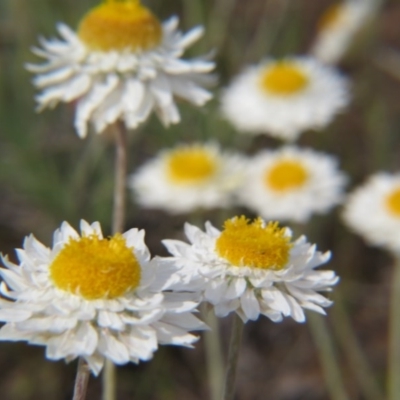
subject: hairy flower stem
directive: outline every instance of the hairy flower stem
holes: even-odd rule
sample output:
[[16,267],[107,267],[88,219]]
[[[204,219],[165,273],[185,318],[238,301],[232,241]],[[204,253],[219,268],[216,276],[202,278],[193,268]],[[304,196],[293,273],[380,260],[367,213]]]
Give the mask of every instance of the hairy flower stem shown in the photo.
[[210,390],[210,400],[218,400],[221,398],[222,384],[224,377],[224,364],[222,356],[220,336],[219,325],[219,321],[213,310],[209,308],[207,303],[203,303],[202,314],[204,322],[212,329],[209,331],[204,331],[204,342],[206,357],[208,379]]
[[308,322],[314,341],[322,367],[330,399],[335,400],[349,400],[343,381],[340,367],[336,356],[336,352],[333,341],[333,338],[328,328],[325,317],[319,315],[310,311],[307,317]]
[[88,364],[83,358],[79,358],[77,372],[76,376],[73,396],[73,400],[85,400],[86,396],[87,387],[90,374],[90,370]]
[[[115,159],[115,180],[114,187],[113,208],[112,233],[115,234],[123,231],[125,218],[126,192],[127,166],[127,133],[123,123],[115,124],[116,161]],[[103,374],[103,387],[102,400],[116,400],[116,368],[112,360],[106,359]]]
[[239,354],[243,331],[244,325],[242,321],[238,315],[234,312],[232,327],[231,339],[230,342],[228,356],[228,361],[226,373],[225,387],[224,389],[223,400],[233,400],[235,393],[235,385],[236,373],[238,362]]
[[115,176],[113,208],[112,233],[115,234],[123,231],[124,227],[125,214],[126,196],[127,165],[127,133],[123,124],[119,123],[116,127],[116,151],[115,172]]
[[392,283],[391,304],[389,324],[389,343],[388,366],[388,400],[396,400],[400,399],[400,256],[397,256],[393,272]]

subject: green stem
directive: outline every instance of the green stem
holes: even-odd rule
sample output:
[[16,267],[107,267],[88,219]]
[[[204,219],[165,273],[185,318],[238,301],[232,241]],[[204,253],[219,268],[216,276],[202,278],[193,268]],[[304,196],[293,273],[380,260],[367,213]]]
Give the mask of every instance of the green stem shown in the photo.
[[218,400],[221,398],[222,384],[224,377],[224,366],[221,347],[219,327],[219,321],[212,309],[210,310],[207,303],[204,303],[202,310],[203,321],[212,329],[204,333],[204,339],[208,379],[210,387],[211,399],[214,400]]
[[325,379],[330,398],[333,400],[349,400],[343,381],[338,361],[335,354],[335,350],[333,340],[324,317],[314,313],[309,313],[307,319],[314,340],[322,366]]
[[102,378],[103,383],[102,400],[116,400],[116,368],[114,364],[110,359],[106,359],[103,371]]
[[388,367],[388,400],[396,400],[400,399],[400,258],[398,255],[394,267],[392,281],[391,304],[389,326],[389,344]]
[[332,310],[331,315],[333,322],[333,328],[341,346],[342,346],[350,365],[355,374],[363,394],[363,398],[367,400],[383,400],[384,397],[367,360],[353,329],[339,291],[337,291],[335,297],[335,303]]
[[89,367],[87,363],[83,358],[79,358],[77,372],[74,389],[73,400],[85,400],[90,372]]
[[127,133],[124,125],[121,123],[117,125],[116,134],[116,150],[115,173],[115,179],[114,196],[113,209],[112,232],[114,234],[123,231],[124,227],[126,200],[126,191],[127,169]]
[[[253,62],[268,54],[270,54],[273,47],[283,28],[283,25],[289,9],[290,3],[288,0],[272,1],[270,0],[266,2],[264,9],[264,14],[258,27],[254,38],[247,48],[243,57],[245,61]],[[275,18],[272,20],[270,16],[271,12],[271,8],[278,6],[279,10]],[[265,23],[269,19],[269,23]]]
[[228,33],[229,33],[228,26],[232,16],[236,2],[235,0],[218,0],[213,2],[214,5],[210,12],[208,25],[207,34],[208,41],[207,46],[211,44],[214,48],[220,48],[224,42]]
[[244,325],[242,321],[238,315],[234,313],[232,325],[232,330],[230,343],[229,347],[227,368],[224,392],[223,396],[223,400],[234,400],[235,388],[236,372],[238,363],[240,347],[241,343]]
[[[125,127],[122,123],[116,124],[115,136],[116,150],[115,175],[112,228],[112,233],[114,234],[122,232],[124,228],[126,201],[127,160],[127,133]],[[102,379],[103,377],[103,389],[102,400],[116,400],[116,368],[112,361],[106,358]]]

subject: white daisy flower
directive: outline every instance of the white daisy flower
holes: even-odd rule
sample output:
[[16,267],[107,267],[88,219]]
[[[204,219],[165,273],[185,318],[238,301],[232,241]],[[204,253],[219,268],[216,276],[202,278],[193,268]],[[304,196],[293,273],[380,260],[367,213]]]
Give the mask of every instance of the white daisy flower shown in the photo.
[[338,170],[337,161],[335,157],[322,153],[316,152],[310,149],[301,149],[296,147],[288,146],[275,151],[263,151],[249,160],[243,183],[237,191],[239,203],[254,211],[266,219],[289,220],[297,222],[306,222],[314,213],[321,214],[328,212],[331,208],[341,202],[346,178],[344,174]]
[[172,149],[163,151],[140,168],[130,177],[129,185],[133,192],[134,196],[140,205],[147,208],[159,208],[174,214],[190,212],[200,208],[208,209],[218,207],[228,207],[232,201],[232,194],[241,182],[243,165],[241,157],[234,154],[222,153],[218,145],[214,143],[204,144],[197,143],[190,145],[179,145]]
[[325,315],[324,307],[330,306],[332,302],[317,292],[331,290],[331,286],[338,282],[338,278],[333,271],[318,271],[314,269],[329,260],[330,253],[320,254],[314,245],[307,243],[304,235],[292,243],[291,232],[288,228],[279,228],[277,223],[265,223],[260,217],[251,223],[243,216],[226,221],[222,232],[207,222],[205,232],[189,224],[185,224],[185,231],[190,244],[175,240],[162,241],[173,256],[164,260],[169,263],[174,263],[183,267],[181,281],[175,283],[176,288],[181,285],[192,286],[202,291],[205,300],[214,305],[216,316],[223,317],[234,311],[245,321],[255,320],[262,314],[274,321],[281,321],[284,316],[290,316],[295,320],[302,323],[305,319],[304,309],[310,309]]
[[346,224],[355,232],[361,235],[368,243],[385,248],[396,253],[400,253],[400,174],[378,173],[369,178],[365,184],[358,188],[350,195],[344,208],[343,217]]
[[75,125],[78,135],[83,138],[87,135],[89,121],[93,124],[96,132],[100,133],[109,125],[120,119],[124,122],[127,128],[132,129],[147,120],[153,108],[166,126],[180,121],[180,116],[174,100],[174,95],[201,106],[213,96],[200,85],[208,78],[204,76],[214,68],[214,63],[204,58],[185,60],[181,58],[185,50],[200,38],[203,33],[202,27],[197,27],[185,34],[177,31],[178,19],[174,17],[162,24],[158,20],[150,11],[141,5],[139,0],[110,0],[89,11],[80,23],[77,34],[64,24],[58,24],[58,30],[62,40],[55,39],[49,40],[41,39],[42,49],[34,48],[34,53],[46,59],[46,63],[39,65],[28,64],[28,69],[38,75],[34,80],[35,86],[42,91],[36,98],[39,110],[55,106],[60,102],[69,102],[77,100],[76,106]]
[[343,57],[351,44],[355,36],[363,26],[376,8],[377,1],[371,0],[346,0],[331,5],[322,16],[319,22],[318,34],[311,50],[311,54],[323,62],[331,64],[336,63]]
[[110,238],[103,238],[100,226],[97,222],[91,225],[82,220],[81,225],[82,236],[78,234],[71,226],[64,222],[54,235],[53,249],[46,248],[31,235],[25,239],[24,248],[16,251],[20,264],[16,265],[3,257],[4,268],[0,269],[3,280],[0,287],[1,294],[10,300],[0,299],[0,320],[6,323],[0,330],[0,340],[25,341],[33,344],[46,346],[46,357],[53,360],[65,359],[69,361],[82,356],[88,363],[95,376],[101,371],[105,357],[117,364],[151,359],[159,344],[171,344],[189,346],[198,339],[187,330],[202,329],[204,325],[192,314],[198,303],[197,295],[189,293],[162,292],[163,287],[171,278],[170,274],[173,270],[164,266],[162,271],[156,260],[151,260],[149,252],[144,242],[144,231],[132,229],[123,234],[118,234]]
[[297,139],[301,132],[308,129],[320,129],[326,126],[340,110],[344,108],[349,102],[349,94],[347,82],[337,71],[330,67],[321,64],[313,58],[307,57],[292,57],[281,60],[268,60],[256,66],[248,67],[243,73],[239,75],[225,91],[222,97],[222,111],[227,119],[240,131],[255,134],[265,133],[277,138],[290,141]]

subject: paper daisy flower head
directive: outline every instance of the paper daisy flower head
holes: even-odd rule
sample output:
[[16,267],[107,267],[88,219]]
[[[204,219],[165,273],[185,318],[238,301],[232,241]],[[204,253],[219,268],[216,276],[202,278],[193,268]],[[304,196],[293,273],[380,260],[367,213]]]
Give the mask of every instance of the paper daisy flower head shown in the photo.
[[400,174],[379,173],[370,177],[365,184],[355,190],[349,197],[345,205],[343,215],[344,221],[350,229],[359,234],[370,244],[382,247],[396,253],[400,253]]
[[103,238],[99,223],[90,224],[81,221],[81,236],[66,222],[55,232],[53,249],[46,248],[31,235],[25,239],[24,248],[16,251],[21,264],[16,265],[3,257],[4,268],[0,269],[2,280],[0,291],[4,298],[0,300],[0,320],[6,323],[0,330],[0,340],[25,341],[33,344],[46,346],[46,357],[53,360],[64,359],[68,361],[81,357],[85,358],[95,376],[99,373],[106,357],[117,364],[150,359],[160,343],[189,346],[197,339],[187,330],[202,329],[203,325],[192,313],[198,302],[193,293],[162,292],[163,287],[171,277],[165,270],[161,271],[156,261],[150,259],[150,254],[144,242],[144,231],[133,229],[109,238]]
[[341,202],[346,181],[345,175],[339,171],[336,158],[327,154],[290,146],[287,146],[275,151],[263,151],[249,160],[243,183],[237,191],[239,203],[247,207],[263,217],[268,219],[289,220],[296,222],[306,222],[314,213],[321,214],[328,212],[331,208]]
[[240,131],[255,134],[263,133],[284,140],[293,141],[306,129],[320,129],[326,126],[340,110],[344,108],[349,102],[349,93],[346,80],[335,69],[323,65],[313,58],[304,56],[302,57],[290,57],[279,60],[268,60],[256,66],[249,67],[240,74],[225,91],[222,97],[222,111],[226,118]]
[[203,29],[199,26],[185,34],[177,31],[178,19],[174,17],[162,24],[154,15],[137,0],[108,0],[88,12],[82,19],[76,33],[64,24],[58,24],[58,30],[62,39],[41,40],[42,49],[34,48],[34,53],[46,59],[46,63],[39,65],[28,64],[28,69],[37,74],[33,84],[42,92],[36,97],[39,110],[57,105],[57,103],[76,101],[75,126],[79,137],[86,137],[88,129],[88,122],[92,123],[96,132],[100,133],[109,125],[119,119],[123,121],[128,129],[133,129],[148,118],[152,110],[156,111],[162,122],[166,125],[180,122],[180,116],[173,97],[178,96],[200,106],[211,98],[211,94],[200,85],[206,74],[214,68],[214,63],[204,58],[185,60],[181,58],[185,50],[202,36]]
[[241,182],[243,166],[242,158],[238,155],[221,152],[219,146],[214,143],[203,144],[197,143],[189,145],[179,145],[172,149],[163,151],[140,168],[130,177],[129,185],[133,192],[135,198],[142,207],[162,209],[173,214],[190,212],[201,208],[206,209],[218,207],[227,207],[232,203],[233,192]]
[[325,63],[337,63],[343,57],[350,46],[355,36],[361,29],[376,8],[377,2],[372,0],[346,0],[334,4],[329,7],[322,16],[318,25],[318,33],[312,48],[311,53],[317,58]]
[[190,244],[175,240],[165,240],[164,244],[172,255],[167,261],[183,266],[181,284],[192,285],[202,289],[204,299],[214,305],[216,316],[223,317],[234,311],[245,321],[258,319],[260,313],[275,321],[281,321],[284,316],[290,316],[299,323],[305,320],[303,309],[309,309],[324,314],[324,307],[330,306],[332,302],[318,292],[328,291],[339,281],[334,271],[319,271],[314,269],[330,259],[330,253],[323,254],[317,251],[315,245],[308,244],[304,236],[295,241],[291,241],[291,231],[287,228],[280,228],[276,222],[265,223],[260,217],[252,222],[241,215],[226,221],[222,232],[206,222],[206,232],[189,224],[184,225]]

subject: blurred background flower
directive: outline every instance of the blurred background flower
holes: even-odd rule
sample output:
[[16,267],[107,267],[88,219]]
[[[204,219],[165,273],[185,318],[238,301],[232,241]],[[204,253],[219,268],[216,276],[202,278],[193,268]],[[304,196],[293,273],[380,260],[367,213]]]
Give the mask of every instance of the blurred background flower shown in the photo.
[[327,63],[337,63],[349,51],[351,46],[356,42],[357,36],[371,21],[376,15],[376,11],[380,2],[371,0],[344,0],[346,1],[337,2],[329,6],[319,19],[318,26],[318,32],[311,50],[312,54],[321,61]]
[[250,133],[254,135],[262,133],[288,141],[296,140],[303,131],[310,129],[320,130],[328,125],[337,113],[343,109],[349,102],[349,94],[346,80],[338,71],[320,64],[314,59],[310,57],[288,57],[278,60],[267,60],[259,65],[247,67],[228,87],[222,95],[222,110],[227,119],[240,131]]
[[344,208],[343,215],[344,222],[355,232],[361,235],[368,243],[385,248],[396,254],[400,254],[400,238],[399,234],[400,228],[400,174],[393,175],[382,173],[377,173],[370,177],[365,184],[357,188],[349,196]]
[[204,209],[225,208],[233,205],[233,194],[242,182],[243,176],[244,162],[238,154],[224,154],[216,143],[203,144],[195,143],[191,145],[179,145],[170,150],[165,150],[148,161],[131,175],[129,184],[133,192],[133,196],[142,207],[146,208],[161,209],[173,214],[196,212]]
[[261,151],[248,161],[243,183],[237,190],[240,204],[248,207],[249,209],[267,219],[306,223],[314,213],[325,214],[342,200],[346,177],[338,168],[336,159],[328,154],[317,152],[310,149],[291,146],[286,146],[274,151]]

